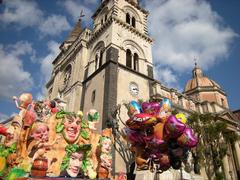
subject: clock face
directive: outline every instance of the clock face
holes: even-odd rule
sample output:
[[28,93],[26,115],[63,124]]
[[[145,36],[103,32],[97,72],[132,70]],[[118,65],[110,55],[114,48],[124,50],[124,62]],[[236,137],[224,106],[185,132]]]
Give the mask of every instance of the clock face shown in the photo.
[[139,89],[138,85],[134,82],[131,82],[129,85],[129,89],[130,95],[131,93],[134,97],[135,96],[139,94]]

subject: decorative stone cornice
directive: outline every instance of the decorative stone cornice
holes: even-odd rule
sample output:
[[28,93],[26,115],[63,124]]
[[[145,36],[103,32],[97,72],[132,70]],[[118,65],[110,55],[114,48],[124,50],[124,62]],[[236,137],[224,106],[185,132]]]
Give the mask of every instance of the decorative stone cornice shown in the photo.
[[104,1],[103,1],[93,15],[92,14],[92,19],[95,19],[98,14],[100,13],[103,8],[109,1],[110,0],[106,0]]
[[184,92],[184,94],[189,95],[191,95],[195,93],[204,92],[216,92],[216,91],[224,95],[225,96],[227,96],[225,92],[223,90],[216,87],[217,88],[213,88],[212,86],[200,86],[202,87],[197,87],[188,91]]
[[72,91],[76,86],[82,86],[82,83],[80,81],[76,81],[75,83],[67,87],[63,92],[64,94],[68,94],[67,93]]
[[101,27],[101,28],[94,33],[93,34],[88,43],[88,47],[90,45],[97,40],[100,35],[114,22],[118,23],[119,24],[129,30],[133,33],[137,35],[139,37],[145,40],[150,43],[154,42],[153,41],[153,39],[149,37],[149,36],[145,34],[140,32],[140,31],[135,28],[131,26],[125,22],[121,20],[116,17],[112,17],[108,19]]
[[52,85],[54,81],[54,77],[52,76],[50,80],[49,80],[45,86],[47,89]]
[[[140,6],[138,5],[140,4],[137,4],[129,0],[124,0],[133,6],[137,9],[139,10],[148,16],[149,14],[149,12],[144,9]],[[105,0],[105,2],[104,0],[93,15],[92,18],[95,19],[97,15],[101,12],[104,7],[109,1],[110,0]]]
[[93,33],[87,44],[88,44],[88,46],[94,42],[96,40],[97,40],[98,37],[111,25],[113,21],[112,18],[108,18],[108,20],[99,28],[101,29],[99,29],[95,32]]
[[144,9],[138,4],[135,3],[130,0],[124,0],[127,2],[142,12],[148,16],[149,14],[149,12]]
[[153,42],[153,39],[149,37],[149,36],[145,34],[140,32],[137,28],[135,28],[132,26],[121,20],[116,17],[112,17],[114,21],[124,27],[129,30],[133,33],[134,33],[138,36],[142,38],[151,43]]
[[[55,65],[59,62],[58,61],[62,60],[62,57],[67,56],[74,50],[76,49],[76,45],[77,47],[81,41],[83,41],[87,42],[87,40],[86,40],[82,37],[87,31],[91,32],[91,30],[87,28],[84,28],[82,32],[80,33],[78,38],[75,38],[77,39],[73,42],[72,43],[67,50],[63,53],[63,52],[62,50],[54,60],[52,63],[54,65]],[[63,43],[59,46],[61,47],[63,44]]]

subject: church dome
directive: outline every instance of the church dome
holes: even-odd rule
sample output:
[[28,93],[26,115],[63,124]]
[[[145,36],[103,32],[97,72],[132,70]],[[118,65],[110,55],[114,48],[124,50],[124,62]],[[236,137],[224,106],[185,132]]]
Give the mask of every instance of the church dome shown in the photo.
[[196,66],[195,67],[192,72],[193,74],[193,78],[188,81],[185,87],[184,91],[187,92],[192,90],[198,87],[216,88],[222,89],[221,88],[215,81],[214,81],[203,75],[202,69]]

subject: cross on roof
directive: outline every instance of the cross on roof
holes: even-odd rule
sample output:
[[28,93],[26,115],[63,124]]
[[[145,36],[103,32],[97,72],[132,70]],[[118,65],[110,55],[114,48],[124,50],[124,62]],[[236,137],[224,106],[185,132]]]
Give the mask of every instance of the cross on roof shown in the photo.
[[85,16],[83,12],[83,10],[81,10],[79,18],[79,21],[81,21],[84,16]]
[[195,67],[197,67],[197,59],[195,57],[194,60]]

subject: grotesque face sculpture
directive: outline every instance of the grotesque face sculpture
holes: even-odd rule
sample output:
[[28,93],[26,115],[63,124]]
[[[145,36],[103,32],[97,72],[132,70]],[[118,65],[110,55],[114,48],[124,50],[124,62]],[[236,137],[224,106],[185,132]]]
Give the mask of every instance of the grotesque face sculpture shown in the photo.
[[80,133],[81,125],[81,119],[79,117],[75,117],[71,115],[66,115],[63,123],[64,127],[63,131],[63,135],[66,141],[68,141],[70,143],[74,143],[78,138]]
[[10,146],[18,141],[21,129],[21,118],[19,122],[19,120],[17,116],[15,117],[14,118],[11,125],[10,126],[7,131],[7,135],[4,143],[5,146],[10,147]]
[[73,177],[77,177],[77,176],[79,173],[82,165],[83,157],[84,156],[83,152],[79,151],[80,152],[75,152],[71,154],[70,158],[69,165],[66,170],[69,176]]
[[31,133],[31,137],[35,138],[33,139],[41,142],[47,142],[49,138],[49,130],[48,126],[44,123],[35,123],[32,128]]

